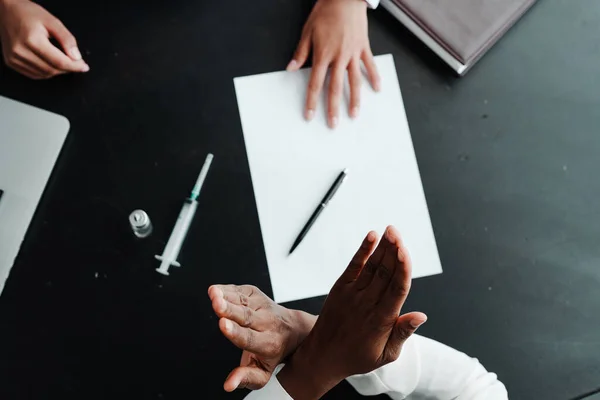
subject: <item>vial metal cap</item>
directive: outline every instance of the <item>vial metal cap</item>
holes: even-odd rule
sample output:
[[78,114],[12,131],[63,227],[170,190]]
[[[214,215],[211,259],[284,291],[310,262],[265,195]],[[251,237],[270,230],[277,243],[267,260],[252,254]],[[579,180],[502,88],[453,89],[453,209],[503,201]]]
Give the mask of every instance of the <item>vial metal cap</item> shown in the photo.
[[129,221],[134,234],[138,237],[143,238],[148,236],[152,231],[152,225],[148,215],[145,211],[139,209],[132,212],[129,217]]

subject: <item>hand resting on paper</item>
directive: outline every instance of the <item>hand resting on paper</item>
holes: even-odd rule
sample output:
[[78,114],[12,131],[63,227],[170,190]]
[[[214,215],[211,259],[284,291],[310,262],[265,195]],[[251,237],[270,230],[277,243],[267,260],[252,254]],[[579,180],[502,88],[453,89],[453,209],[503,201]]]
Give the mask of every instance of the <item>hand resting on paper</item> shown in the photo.
[[328,123],[331,128],[335,128],[339,120],[339,109],[342,98],[345,74],[348,70],[350,93],[349,115],[353,118],[358,116],[360,106],[361,60],[364,64],[371,84],[375,90],[379,90],[380,80],[369,43],[367,17],[367,3],[363,0],[318,0],[313,9],[303,29],[300,41],[294,55],[287,68],[290,72],[297,70],[305,64],[312,49],[313,67],[307,91],[305,110],[305,116],[309,121],[314,117],[319,97],[325,83],[327,72],[331,66],[331,77],[328,90],[328,102],[327,107]]
[[259,388],[265,385],[275,367],[285,359],[286,365],[278,376],[283,387],[295,399],[318,398],[348,376],[371,371],[398,358],[403,343],[427,319],[424,314],[416,312],[398,316],[410,289],[411,277],[410,259],[395,229],[390,226],[377,246],[377,234],[370,231],[345,271],[335,284],[325,302],[322,313],[314,324],[315,316],[280,307],[254,288],[246,286],[212,286],[209,290],[213,308],[220,317],[219,326],[226,337],[243,350],[242,365],[231,373],[225,384],[226,391],[238,387]]

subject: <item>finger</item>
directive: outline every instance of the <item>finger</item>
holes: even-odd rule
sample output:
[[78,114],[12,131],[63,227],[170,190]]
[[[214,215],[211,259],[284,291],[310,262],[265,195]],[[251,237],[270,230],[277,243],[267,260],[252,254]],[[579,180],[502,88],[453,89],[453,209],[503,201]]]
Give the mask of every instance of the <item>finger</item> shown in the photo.
[[21,60],[15,58],[15,59],[11,61],[8,65],[16,71],[25,76],[31,79],[40,80],[38,79],[43,79],[47,77],[34,67]]
[[48,31],[59,43],[67,55],[74,61],[79,61],[83,59],[77,45],[76,39],[60,20],[53,18],[45,24]]
[[286,69],[288,71],[295,71],[301,68],[306,62],[310,53],[311,36],[308,34],[303,34],[301,38],[292,60],[291,60]]
[[359,60],[353,59],[350,63],[348,69],[348,73],[350,89],[350,97],[349,114],[351,118],[356,118],[358,115],[360,107],[360,91],[362,79],[361,80],[360,62]]
[[221,318],[226,318],[236,322],[240,325],[246,327],[251,327],[255,321],[254,315],[254,311],[248,307],[231,303],[220,297],[216,297],[212,302],[213,311]]
[[396,265],[394,273],[385,292],[382,297],[380,303],[380,310],[391,310],[395,315],[399,314],[410,291],[412,280],[412,264],[409,253],[404,246],[400,246],[396,253]]
[[221,297],[223,296],[223,292],[220,288],[220,285],[213,285],[209,286],[207,293],[210,299],[213,300],[214,300],[215,297]]
[[328,99],[328,123],[330,128],[336,128],[339,121],[339,108],[343,90],[345,73],[347,64],[338,62],[334,66],[332,70],[329,88]]
[[361,58],[366,69],[368,77],[372,87],[376,91],[380,91],[380,77],[374,59],[373,55],[370,49],[363,51]]
[[219,327],[224,336],[240,349],[262,355],[269,356],[274,354],[276,346],[266,338],[267,336],[249,328],[243,327],[238,324],[234,321],[224,318],[219,319]]
[[362,290],[368,287],[371,282],[376,271],[382,260],[385,253],[386,245],[384,238],[385,238],[385,233],[383,238],[382,238],[374,251],[370,256],[366,262],[364,267],[361,271],[356,281],[356,285],[357,289]]
[[41,79],[49,78],[60,74],[64,72],[54,68],[29,49],[27,47],[19,53],[20,54],[15,54],[15,57],[24,63],[28,65],[39,72]]
[[253,297],[263,297],[268,299],[268,297],[262,293],[259,289],[251,285],[213,285],[209,287],[208,294],[211,300],[213,300],[217,297],[221,297],[232,303],[242,305],[248,305]]
[[74,61],[56,47],[48,40],[45,38],[41,38],[32,43],[31,43],[29,49],[55,69],[67,72],[86,72],[89,70],[89,66],[82,60]]
[[[402,244],[400,236],[396,229],[392,226],[388,226],[380,243],[384,248],[384,253],[378,265],[371,282],[367,290],[366,300],[373,304],[380,302],[395,273],[398,251]],[[390,312],[390,309],[385,307],[386,303],[378,308],[384,313]],[[398,312],[392,315],[398,315]]]
[[226,301],[230,303],[248,307],[254,311],[268,303],[273,301],[259,289],[251,285],[244,285],[240,286],[234,285],[225,285],[220,287],[219,292]]
[[215,294],[222,293],[224,297],[227,294],[241,294],[249,298],[254,296],[258,296],[262,295],[266,297],[257,287],[250,285],[237,285],[229,284],[227,285],[212,285],[209,289],[209,297],[212,289],[214,295]]
[[257,298],[257,296],[248,295],[241,291],[225,291],[223,294],[223,298],[227,301],[234,304],[245,306],[250,306],[251,308],[255,308],[252,300]]
[[252,354],[246,351],[242,351],[242,355],[240,361],[240,366],[249,366],[252,361],[251,355]]
[[372,253],[377,243],[377,233],[371,230],[364,239],[361,245],[350,262],[348,266],[340,278],[340,281],[344,283],[349,283],[356,280],[369,257]]
[[328,61],[320,61],[313,66],[309,82],[306,102],[305,117],[309,121],[313,119],[318,101],[326,76],[329,63]]
[[237,389],[241,389],[246,388],[252,390],[257,390],[265,386],[269,381],[271,374],[268,372],[257,367],[238,367],[232,371],[227,378],[224,384],[224,391],[231,392]]
[[398,317],[386,344],[384,353],[388,358],[385,362],[390,362],[395,360],[399,357],[402,346],[411,335],[427,320],[427,316],[420,312],[412,312]]

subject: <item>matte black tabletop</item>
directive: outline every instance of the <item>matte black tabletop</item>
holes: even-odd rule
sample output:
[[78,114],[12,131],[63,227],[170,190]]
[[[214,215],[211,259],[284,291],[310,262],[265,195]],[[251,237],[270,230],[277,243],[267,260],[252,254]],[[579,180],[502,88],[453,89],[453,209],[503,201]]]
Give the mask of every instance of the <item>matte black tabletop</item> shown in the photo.
[[[65,115],[71,122],[71,132],[0,300],[0,398],[7,399],[194,399],[240,399],[244,393],[224,394],[221,383],[239,360],[239,351],[222,338],[205,292],[211,283],[253,283],[270,294],[271,290],[232,79],[239,76],[285,69],[311,7],[311,1],[133,1],[108,4],[68,1],[43,3],[77,36],[91,72],[36,83],[0,68],[0,94]],[[444,271],[442,275],[416,280],[406,308],[425,311],[430,319],[419,332],[476,356],[506,384],[512,399],[568,399],[600,387],[600,184],[599,175],[600,133],[600,2],[543,0],[465,77],[458,78],[381,8],[370,13],[370,38],[375,54],[393,53]],[[216,156],[199,201],[199,210],[179,260],[184,267],[161,279],[153,255],[162,251],[181,206],[208,152]],[[143,241],[133,240],[126,216],[137,207],[146,210],[154,223],[154,235]],[[326,398],[361,398],[346,384],[342,384]],[[290,304],[318,314],[323,297]]]

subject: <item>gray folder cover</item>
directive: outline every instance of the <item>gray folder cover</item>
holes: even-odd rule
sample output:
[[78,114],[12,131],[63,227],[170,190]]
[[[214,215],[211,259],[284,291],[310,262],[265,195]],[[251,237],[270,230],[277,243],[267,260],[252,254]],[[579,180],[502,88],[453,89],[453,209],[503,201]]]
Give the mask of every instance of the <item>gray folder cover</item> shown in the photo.
[[534,4],[536,0],[394,0],[396,5],[435,40],[458,60],[465,65],[471,64],[483,54]]

